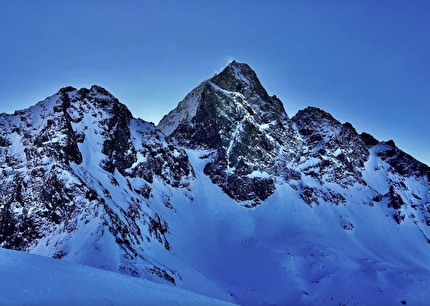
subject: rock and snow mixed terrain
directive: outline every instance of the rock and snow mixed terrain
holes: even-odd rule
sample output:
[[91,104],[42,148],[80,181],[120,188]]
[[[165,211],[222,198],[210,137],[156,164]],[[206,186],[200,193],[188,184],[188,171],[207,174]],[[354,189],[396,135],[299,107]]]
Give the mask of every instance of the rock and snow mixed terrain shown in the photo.
[[[31,108],[0,116],[0,245],[4,248],[20,250],[149,280],[140,284],[174,291],[174,286],[224,301],[241,304],[295,304],[340,305],[399,304],[418,305],[429,303],[430,271],[430,168],[399,149],[393,141],[379,141],[367,133],[358,134],[350,123],[341,123],[324,111],[313,107],[306,108],[290,118],[278,98],[267,93],[248,64],[232,62],[220,73],[197,86],[157,126],[133,117],[129,110],[106,90],[97,86],[79,90],[67,87]],[[1,263],[1,280],[15,269],[8,258]],[[18,257],[23,263],[28,259],[20,254],[0,251],[4,258]],[[127,278],[117,273],[108,273],[106,278]],[[45,267],[52,263],[38,259]],[[112,294],[112,304],[119,304]],[[141,283],[137,279],[129,288]],[[108,286],[116,287],[117,283],[113,281]]]

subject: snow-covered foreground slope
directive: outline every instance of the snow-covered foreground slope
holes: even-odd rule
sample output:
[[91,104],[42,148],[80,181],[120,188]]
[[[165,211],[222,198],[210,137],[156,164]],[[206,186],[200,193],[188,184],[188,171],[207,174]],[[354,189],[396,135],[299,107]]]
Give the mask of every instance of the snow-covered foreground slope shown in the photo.
[[150,305],[231,305],[231,304],[211,298],[203,296],[172,286],[154,283],[147,280],[126,276],[121,274],[97,269],[86,266],[75,264],[27,253],[0,249],[0,305],[8,305],[12,306],[19,305],[89,305],[116,305],[121,306]]

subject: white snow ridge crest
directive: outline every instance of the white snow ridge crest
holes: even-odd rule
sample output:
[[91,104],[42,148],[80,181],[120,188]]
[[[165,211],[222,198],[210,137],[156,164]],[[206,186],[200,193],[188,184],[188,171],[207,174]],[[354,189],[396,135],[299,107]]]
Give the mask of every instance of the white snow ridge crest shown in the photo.
[[[403,305],[424,305],[430,303],[430,168],[396,147],[393,141],[379,141],[367,133],[358,134],[350,123],[341,123],[324,111],[314,107],[308,107],[290,118],[278,98],[267,93],[253,70],[246,64],[233,61],[220,73],[196,87],[156,126],[132,116],[129,110],[106,90],[97,86],[86,89],[64,88],[54,95],[28,109],[0,115],[0,243],[2,247],[60,259],[56,261],[0,249],[0,277],[12,281],[1,286],[0,302],[9,305],[32,303],[46,305],[68,300],[73,292],[77,292],[72,302],[79,305],[99,304],[132,305],[140,301],[148,303],[218,304],[222,302],[246,305]],[[36,279],[39,274],[41,281],[30,283],[22,279]],[[83,286],[95,286],[91,293]],[[91,281],[88,275],[93,275],[98,282]],[[145,294],[130,293],[141,289]],[[109,271],[98,271],[85,266]]]

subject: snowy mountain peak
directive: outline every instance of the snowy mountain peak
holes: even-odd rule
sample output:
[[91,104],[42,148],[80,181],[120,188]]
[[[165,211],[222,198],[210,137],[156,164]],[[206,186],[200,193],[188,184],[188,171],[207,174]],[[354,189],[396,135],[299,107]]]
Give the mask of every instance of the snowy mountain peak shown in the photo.
[[[173,283],[173,271],[168,272],[149,257],[138,256],[143,250],[157,244],[166,249],[171,249],[166,237],[168,228],[162,216],[145,204],[150,198],[170,206],[168,193],[161,187],[156,192],[151,184],[178,188],[187,188],[194,174],[185,152],[166,143],[164,136],[149,123],[133,118],[128,108],[100,86],[93,86],[89,89],[63,88],[52,96],[25,110],[18,111],[13,115],[0,115],[0,172],[2,176],[2,188],[0,194],[0,246],[13,249],[28,250],[41,254],[87,264],[132,275],[145,275],[150,279],[152,274]],[[99,243],[112,245],[109,250],[99,250]],[[92,260],[90,254],[96,254],[98,259]],[[74,245],[70,241],[80,241]]]
[[[168,114],[162,118],[158,126],[166,135],[170,135],[182,125],[195,125],[197,121],[207,120],[208,117],[227,116],[230,121],[234,121],[246,114],[261,123],[266,124],[274,120],[279,120],[284,121],[288,119],[281,101],[274,96],[270,97],[260,82],[255,72],[246,64],[233,61],[218,74],[202,83],[194,89],[179,103],[177,107]],[[228,109],[233,110],[228,113],[224,111]]]
[[349,122],[341,123],[328,113],[315,107],[308,107],[289,119],[280,100],[267,94],[255,73],[247,64],[232,62],[220,73],[197,86],[156,126],[134,117],[126,106],[99,85],[81,89],[66,87],[26,110],[17,111],[12,115],[0,114],[0,246],[34,253],[178,286],[219,299],[246,305],[325,304],[401,304],[428,304],[430,257],[430,168],[399,149],[393,141],[381,142],[366,132],[359,134]]
[[[302,197],[308,202],[321,202],[316,197],[311,201],[309,195],[309,190],[298,183],[304,177],[312,177],[319,184],[336,183],[345,188],[358,183],[363,185],[367,184],[363,175],[366,163],[371,156],[370,149],[380,142],[367,133],[359,134],[349,122],[341,123],[328,113],[316,107],[309,107],[300,111],[291,119],[287,115],[280,100],[267,94],[254,71],[246,64],[233,61],[217,75],[202,83],[187,95],[183,101],[160,121],[158,128],[167,135],[169,140],[186,148],[210,150],[204,172],[231,197],[242,202],[246,206],[254,206],[263,201],[273,194],[276,182],[286,182],[301,190]],[[392,153],[387,149],[393,156],[385,159],[393,169],[403,175],[412,175],[425,176],[425,166],[409,158],[404,153]],[[343,200],[344,196],[337,192],[326,191],[336,197]],[[395,147],[396,152],[402,152]],[[383,158],[385,153],[379,153]]]
[[63,93],[63,94],[76,91],[77,89],[75,87],[71,86],[67,86],[65,87],[59,88],[61,89],[57,92],[59,93]]
[[241,93],[245,95],[248,91],[253,91],[258,94],[261,98],[265,99],[269,99],[267,92],[261,84],[255,72],[251,68],[248,64],[244,63],[240,63],[236,61],[232,61],[218,74],[209,80],[224,90]]
[[259,202],[267,198],[274,190],[274,180],[268,177],[268,173],[273,173],[279,169],[279,156],[285,154],[287,159],[292,158],[292,150],[286,150],[282,153],[283,147],[292,145],[295,141],[291,136],[293,132],[291,121],[288,117],[281,101],[274,96],[270,97],[262,86],[256,74],[247,64],[239,63],[234,61],[218,74],[198,86],[179,103],[177,107],[162,119],[158,127],[176,143],[189,148],[209,149],[214,152],[208,162],[205,171],[211,178],[213,182],[219,185],[233,198],[243,201],[254,201]]

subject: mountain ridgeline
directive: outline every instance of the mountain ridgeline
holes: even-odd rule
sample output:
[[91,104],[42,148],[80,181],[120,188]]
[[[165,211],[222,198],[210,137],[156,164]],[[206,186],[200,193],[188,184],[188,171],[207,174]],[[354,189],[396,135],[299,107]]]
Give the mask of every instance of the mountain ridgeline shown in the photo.
[[[303,176],[310,176],[318,180],[323,186],[325,182],[335,183],[344,187],[358,183],[366,185],[361,175],[365,169],[365,162],[369,160],[372,148],[379,147],[377,155],[382,156],[392,168],[393,173],[404,177],[416,176],[428,181],[429,167],[417,161],[397,148],[392,141],[386,143],[378,141],[366,133],[359,135],[349,123],[342,124],[324,111],[314,107],[309,107],[300,111],[291,120],[287,115],[281,101],[275,96],[269,96],[260,83],[255,73],[247,64],[233,62],[219,74],[204,82],[190,93],[178,106],[160,121],[159,127],[170,140],[182,147],[197,149],[207,149],[211,151],[209,160],[205,168],[205,173],[231,197],[239,201],[248,201],[248,205],[253,206],[268,198],[274,191],[276,182],[301,186]],[[304,201],[310,201],[303,192]],[[301,188],[309,193],[307,188]]]
[[[347,275],[363,274],[369,290],[377,291],[394,286],[389,281],[380,284],[374,276],[378,273],[395,273],[409,269],[416,272],[402,275],[402,283],[409,282],[414,294],[406,297],[413,301],[422,300],[422,290],[427,284],[419,281],[430,270],[430,168],[396,147],[394,141],[380,141],[366,133],[359,134],[350,123],[342,123],[320,108],[308,107],[290,118],[278,98],[267,93],[253,70],[246,64],[233,61],[222,72],[196,86],[157,126],[133,117],[127,107],[101,87],[93,86],[89,89],[62,88],[59,92],[29,108],[0,116],[0,245],[5,248],[25,251],[161,282],[166,282],[230,302],[265,304],[327,302],[336,297],[338,302],[363,302],[363,298],[354,288],[357,283],[349,282],[350,289],[340,298],[331,286],[345,282],[337,273],[342,270]],[[386,293],[381,301],[390,301],[401,297]],[[325,294],[311,295],[326,288]],[[285,285],[292,290],[284,293]]]

